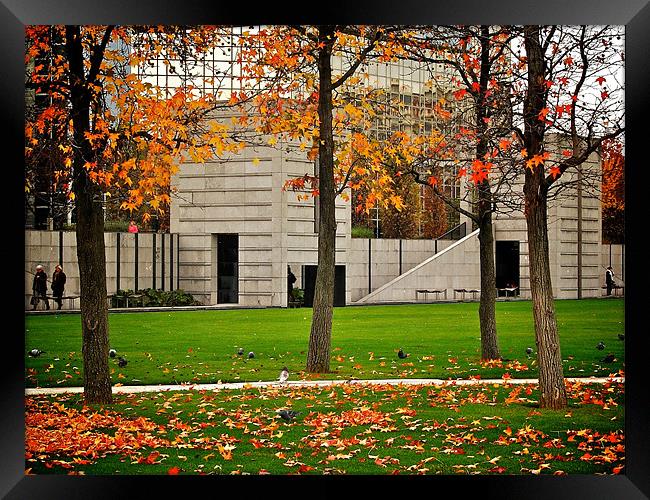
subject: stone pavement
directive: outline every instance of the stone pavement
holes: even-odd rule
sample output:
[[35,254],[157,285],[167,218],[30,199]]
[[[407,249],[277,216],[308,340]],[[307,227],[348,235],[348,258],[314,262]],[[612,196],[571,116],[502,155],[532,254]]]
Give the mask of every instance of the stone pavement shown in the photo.
[[[276,381],[243,382],[235,383],[195,384],[119,386],[113,386],[112,390],[114,394],[192,390],[199,391],[206,390],[210,391],[234,389],[244,389],[264,387],[292,387],[323,386],[349,384],[360,385],[424,385],[441,386],[493,384],[537,384],[539,379],[462,379],[454,380],[432,379],[395,379],[373,380],[361,380],[355,379],[343,380],[291,381],[281,384]],[[25,395],[49,395],[67,393],[83,393],[83,387],[56,387],[54,388],[25,388]],[[625,383],[625,377],[576,377],[572,378],[565,378],[566,381],[573,382],[602,384],[611,381]]]

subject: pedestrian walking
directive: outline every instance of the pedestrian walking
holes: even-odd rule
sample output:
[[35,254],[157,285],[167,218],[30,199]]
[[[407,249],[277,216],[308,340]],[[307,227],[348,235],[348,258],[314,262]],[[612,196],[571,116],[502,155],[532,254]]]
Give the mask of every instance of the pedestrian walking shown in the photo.
[[614,275],[613,270],[611,266],[608,266],[606,272],[605,281],[606,279],[606,292],[608,296],[610,296],[612,291],[612,289],[615,285],[614,279]]
[[36,265],[36,272],[34,276],[32,289],[33,293],[31,302],[32,306],[32,310],[35,310],[40,300],[44,300],[46,305],[46,309],[49,310],[50,309],[49,302],[47,296],[47,276],[42,265]]
[[293,285],[297,280],[296,276],[292,273],[291,268],[292,267],[288,266],[288,299],[291,303],[294,299],[293,294]]
[[53,292],[54,300],[58,306],[57,308],[60,310],[62,306],[62,298],[64,291],[66,280],[66,276],[62,269],[61,265],[56,265],[55,270],[52,276],[52,280],[51,287]]

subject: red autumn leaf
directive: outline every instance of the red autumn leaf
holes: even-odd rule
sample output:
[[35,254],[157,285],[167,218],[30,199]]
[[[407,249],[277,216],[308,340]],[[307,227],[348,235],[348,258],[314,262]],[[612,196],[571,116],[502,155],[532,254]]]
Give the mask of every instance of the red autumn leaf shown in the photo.
[[180,468],[176,466],[172,466],[174,467],[169,468],[167,472],[168,475],[178,475],[180,471]]
[[495,472],[500,474],[504,472],[505,472],[506,468],[502,466],[497,466],[487,470],[489,471],[487,472]]
[[467,90],[463,89],[456,90],[453,94],[456,100],[460,100],[461,99],[467,94]]
[[554,179],[558,177],[560,175],[561,171],[559,167],[555,166],[554,166],[550,168],[550,174]]

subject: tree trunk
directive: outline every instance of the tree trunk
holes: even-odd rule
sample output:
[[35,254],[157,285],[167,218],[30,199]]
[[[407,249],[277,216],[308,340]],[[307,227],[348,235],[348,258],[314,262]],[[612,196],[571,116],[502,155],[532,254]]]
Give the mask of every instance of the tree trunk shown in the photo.
[[[524,190],[529,256],[529,271],[539,370],[540,407],[555,409],[565,408],[567,404],[559,340],[557,329],[550,270],[547,222],[547,210],[548,188],[545,181],[543,166],[537,165],[534,169],[526,168],[525,175]],[[528,85],[524,113],[525,130],[524,137],[524,145],[530,157],[541,152],[545,130],[543,121],[539,120],[539,113],[545,106],[545,72],[544,55],[540,40],[540,26],[526,26],[524,39],[528,64]]]
[[479,314],[481,337],[481,356],[483,360],[496,359],[501,359],[498,343],[495,312],[496,294],[495,263],[494,256],[494,243],[491,212],[487,211],[481,219],[479,229],[480,257],[480,281],[481,285]]
[[334,149],[332,123],[331,53],[334,41],[333,37],[334,29],[323,25],[319,30],[319,41],[323,44],[318,56],[319,80],[319,95],[318,112],[320,125],[319,130],[319,215],[318,264],[313,305],[313,313],[307,358],[306,371],[314,373],[326,373],[330,371],[331,336],[333,314],[336,240],[335,195],[333,156]]
[[[492,207],[493,199],[489,180],[485,179],[478,187],[478,215],[480,254],[480,281],[481,285],[479,313],[481,336],[481,356],[483,360],[500,359],[501,357],[498,345],[495,308],[496,298],[496,287],[494,249],[494,241],[492,221]],[[491,71],[490,52],[490,40],[489,27],[484,25],[481,29],[481,68],[479,82],[479,99],[477,105],[476,123],[479,139],[476,150],[476,158],[483,161],[489,148],[487,133],[487,126],[484,120],[488,115],[487,102],[488,83]]]
[[526,217],[528,238],[530,281],[538,358],[539,373],[540,407],[556,409],[567,407],[567,398],[563,373],[559,339],[557,329],[550,269],[547,223],[547,204],[545,195],[537,195],[538,191],[546,192],[535,187],[535,182],[526,182],[525,190],[526,202]]
[[69,61],[70,75],[71,112],[73,127],[74,140],[78,147],[75,151],[73,162],[73,191],[75,195],[77,218],[76,231],[78,260],[80,280],[80,299],[82,330],[82,351],[84,366],[84,397],[86,403],[105,404],[112,404],[112,394],[108,360],[108,314],[106,294],[106,275],[103,208],[100,189],[88,179],[84,164],[97,158],[85,136],[90,129],[90,96],[84,77],[84,59],[79,26],[67,26],[66,31],[66,49]]

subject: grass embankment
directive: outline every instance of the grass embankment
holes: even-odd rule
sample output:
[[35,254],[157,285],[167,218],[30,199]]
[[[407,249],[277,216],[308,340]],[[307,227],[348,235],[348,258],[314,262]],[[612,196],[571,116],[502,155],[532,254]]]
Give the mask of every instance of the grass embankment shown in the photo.
[[[288,366],[292,380],[318,378],[304,372],[312,310],[294,309],[216,310],[110,314],[110,343],[129,363],[120,369],[115,358],[110,360],[113,383],[131,384],[206,383],[244,381],[275,380],[283,366]],[[481,363],[478,303],[450,303],[336,308],[333,321],[331,373],[320,377],[325,379],[434,378],[500,378],[506,373],[515,378],[537,377],[535,353],[527,356],[526,347],[536,350],[530,301],[497,302],[496,307],[499,343],[505,362]],[[624,332],[624,299],[557,300],[557,317],[565,376],[607,376],[624,368],[624,342],[617,337]],[[25,350],[27,387],[82,386],[82,367],[80,318],[78,314],[27,315]],[[35,347],[46,353],[33,359],[26,354]],[[395,353],[400,347],[410,356],[400,360]],[[609,352],[616,358],[612,363],[601,362]],[[595,349],[600,340],[606,345],[604,350]],[[244,348],[244,356],[237,356],[238,347]],[[246,358],[249,351],[254,352],[254,359]]]

